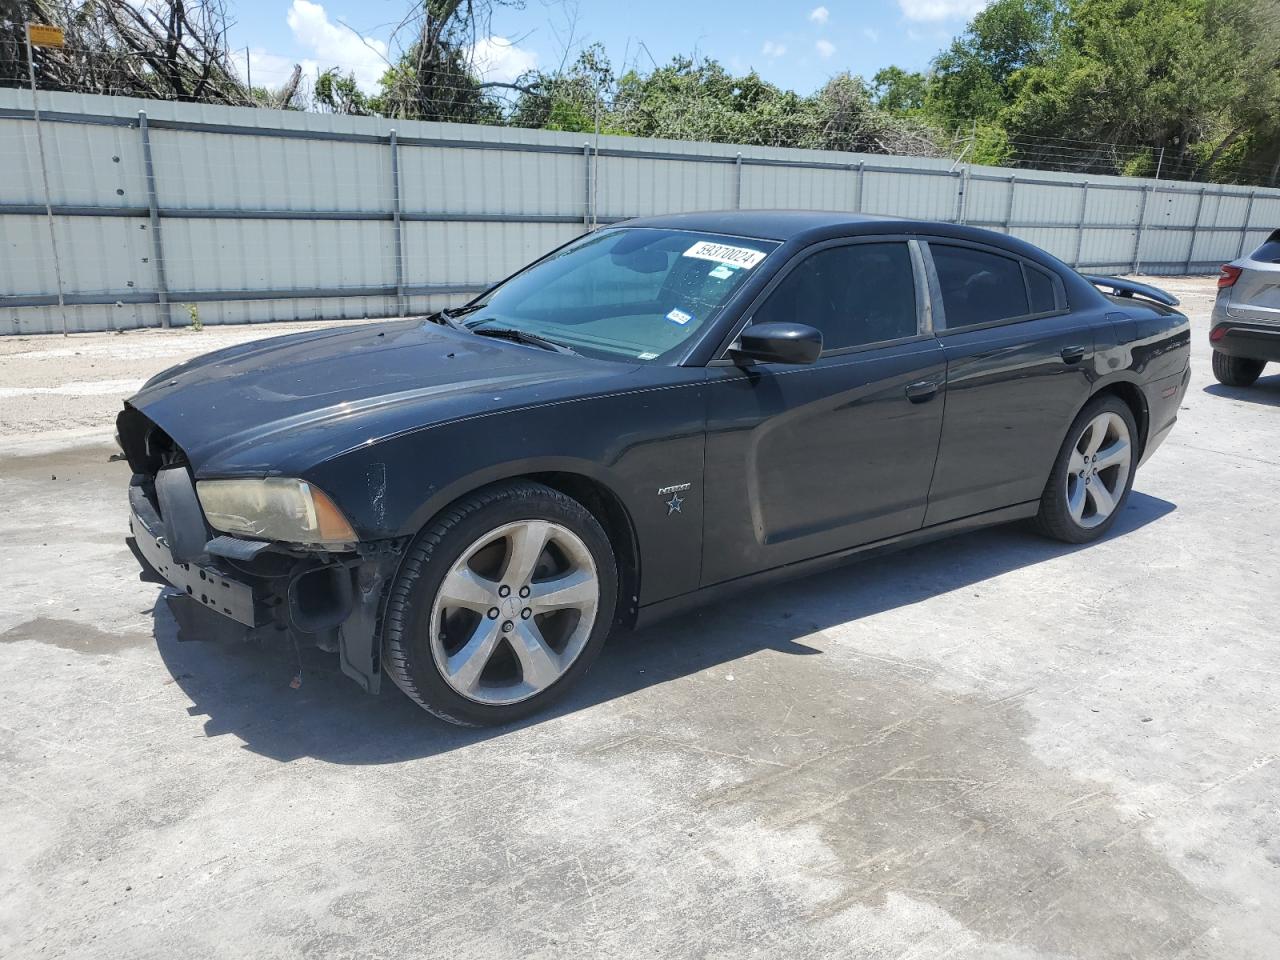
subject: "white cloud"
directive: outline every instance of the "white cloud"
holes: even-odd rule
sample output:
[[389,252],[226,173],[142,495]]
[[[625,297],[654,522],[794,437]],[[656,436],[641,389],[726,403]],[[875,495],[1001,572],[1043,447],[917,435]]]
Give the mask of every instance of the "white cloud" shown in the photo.
[[918,21],[935,21],[959,19],[969,19],[984,8],[991,0],[897,0],[906,19]]
[[521,75],[537,67],[537,53],[522,49],[506,38],[498,36],[490,36],[476,42],[471,51],[472,65],[477,75],[488,81],[508,83],[515,81]]
[[771,58],[775,58],[783,56],[786,52],[786,46],[781,43],[768,40],[763,45],[761,51],[762,55]]
[[[379,79],[388,67],[385,58],[388,50],[386,42],[370,37],[362,37],[347,27],[330,21],[323,5],[305,0],[292,0],[286,19],[297,44],[312,54],[308,60],[320,64],[321,68],[338,67],[341,72],[353,74],[359,87],[367,91],[376,90]],[[304,62],[304,73],[312,73]]]
[[809,13],[808,18],[810,21],[820,25],[826,25],[829,19],[830,12],[826,6],[818,6]]
[[880,39],[880,35],[878,31],[870,27],[864,27],[862,30],[863,35],[872,43],[878,43]]
[[819,56],[823,58],[830,58],[836,51],[835,45],[826,40],[818,40],[815,44],[815,48]]

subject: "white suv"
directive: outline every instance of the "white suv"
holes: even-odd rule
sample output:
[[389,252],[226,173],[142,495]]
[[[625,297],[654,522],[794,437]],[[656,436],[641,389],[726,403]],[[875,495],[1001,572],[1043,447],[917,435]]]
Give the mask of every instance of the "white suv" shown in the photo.
[[1280,230],[1275,230],[1257,250],[1220,268],[1217,298],[1213,309],[1210,341],[1213,348],[1212,366],[1215,377],[1223,384],[1233,386],[1250,386],[1258,379],[1267,361],[1280,362]]

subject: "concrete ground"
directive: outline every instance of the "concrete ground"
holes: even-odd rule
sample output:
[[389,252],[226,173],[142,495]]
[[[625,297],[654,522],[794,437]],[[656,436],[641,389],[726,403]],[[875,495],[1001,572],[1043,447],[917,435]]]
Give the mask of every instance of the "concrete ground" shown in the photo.
[[557,710],[512,729],[467,732],[435,722],[393,689],[371,699],[338,674],[333,657],[306,651],[300,690],[292,651],[176,643],[174,623],[124,545],[126,465],[111,461],[110,423],[119,402],[143,377],[183,356],[286,327],[0,340],[0,955],[7,957],[562,957],[1231,958],[1280,957],[1280,651],[1275,626],[1280,587],[1280,374],[1246,391],[1211,382],[1205,333],[1213,281],[1165,280],[1195,320],[1195,373],[1176,432],[1138,476],[1134,494],[1112,537],[1075,550],[1012,527],[982,532],[783,586],[613,642],[584,684]]

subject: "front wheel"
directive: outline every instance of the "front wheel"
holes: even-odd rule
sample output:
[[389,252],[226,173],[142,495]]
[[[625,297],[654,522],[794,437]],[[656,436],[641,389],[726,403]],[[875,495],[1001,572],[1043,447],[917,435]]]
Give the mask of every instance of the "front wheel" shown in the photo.
[[1107,395],[1093,399],[1080,413],[1069,430],[1042,495],[1037,521],[1038,529],[1046,535],[1070,543],[1085,543],[1102,537],[1115,521],[1129,493],[1138,459],[1136,423],[1129,407],[1116,396]]
[[384,624],[384,663],[391,678],[411,699],[436,716],[459,725],[486,725],[514,721],[547,706],[587,670],[609,632],[616,602],[617,576],[613,552],[604,530],[588,510],[572,498],[541,484],[521,480],[480,490],[445,509],[415,540],[391,589]]
[[1212,354],[1212,368],[1215,378],[1221,383],[1228,386],[1241,387],[1251,386],[1259,377],[1265,366],[1264,361],[1247,358],[1229,356],[1216,350]]

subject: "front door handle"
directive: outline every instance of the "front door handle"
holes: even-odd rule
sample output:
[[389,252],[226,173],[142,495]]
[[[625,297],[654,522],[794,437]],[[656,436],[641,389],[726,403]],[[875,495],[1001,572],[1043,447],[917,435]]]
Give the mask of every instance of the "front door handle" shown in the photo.
[[1060,353],[1062,359],[1065,363],[1074,365],[1080,363],[1084,358],[1086,352],[1086,348],[1082,346],[1069,346],[1063,348]]
[[906,396],[913,403],[924,403],[936,396],[940,385],[934,381],[921,381],[908,385],[905,389]]

